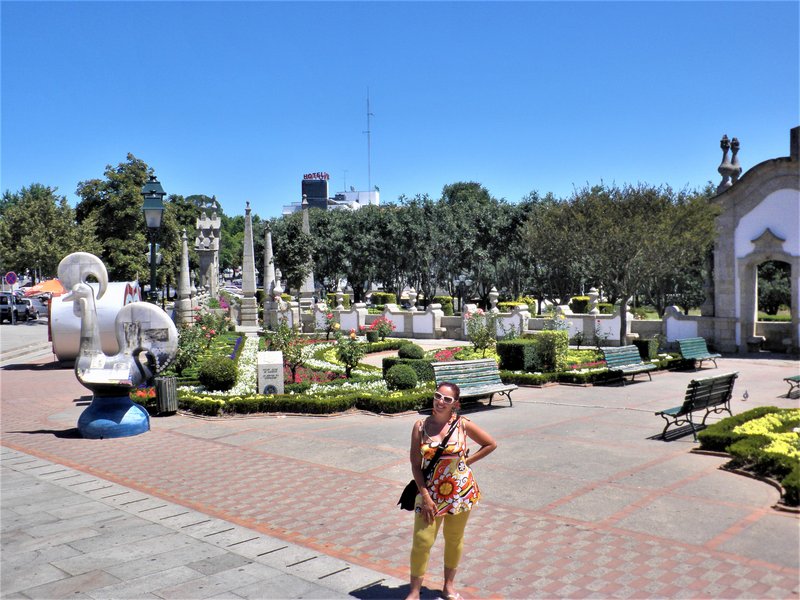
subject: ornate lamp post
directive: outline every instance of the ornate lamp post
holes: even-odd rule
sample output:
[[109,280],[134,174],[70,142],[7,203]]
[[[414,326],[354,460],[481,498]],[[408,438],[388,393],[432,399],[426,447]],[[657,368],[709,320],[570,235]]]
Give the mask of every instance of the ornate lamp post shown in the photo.
[[467,274],[462,272],[458,277],[457,281],[459,296],[459,311],[463,314],[464,303],[464,299],[465,293],[469,291],[473,282],[472,281]]
[[157,304],[157,297],[155,292],[156,286],[156,241],[158,232],[161,227],[164,208],[163,202],[163,198],[166,194],[163,189],[160,183],[154,175],[150,175],[148,182],[141,188],[141,193],[144,199],[143,211],[148,229],[148,237],[150,241],[150,301]]

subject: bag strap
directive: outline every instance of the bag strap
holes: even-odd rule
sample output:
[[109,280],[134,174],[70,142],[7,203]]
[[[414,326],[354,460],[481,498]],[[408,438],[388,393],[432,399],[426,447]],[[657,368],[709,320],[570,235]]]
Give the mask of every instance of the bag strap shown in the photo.
[[426,483],[435,466],[438,462],[452,434],[457,428],[460,421],[460,417],[457,417],[449,429],[447,434],[440,443],[435,454],[423,472],[423,476]]

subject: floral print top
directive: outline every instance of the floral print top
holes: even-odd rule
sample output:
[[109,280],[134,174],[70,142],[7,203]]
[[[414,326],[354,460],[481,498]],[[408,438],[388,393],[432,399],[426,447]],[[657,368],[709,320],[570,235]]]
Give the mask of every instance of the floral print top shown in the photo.
[[[436,508],[435,517],[447,514],[455,514],[470,510],[477,504],[481,496],[480,490],[466,461],[467,449],[467,437],[463,422],[465,418],[461,417],[462,420],[451,436],[443,452],[428,481],[428,490]],[[422,467],[423,471],[437,451],[438,443],[427,436],[424,429],[424,421],[420,421]],[[415,505],[415,513],[421,513],[422,497],[418,494]]]

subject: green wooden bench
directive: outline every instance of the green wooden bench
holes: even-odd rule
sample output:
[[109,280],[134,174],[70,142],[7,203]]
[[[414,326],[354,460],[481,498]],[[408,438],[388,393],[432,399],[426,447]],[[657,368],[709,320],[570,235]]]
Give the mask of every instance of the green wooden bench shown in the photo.
[[715,368],[717,367],[716,359],[722,356],[716,353],[710,353],[707,347],[705,339],[701,337],[677,339],[682,357],[687,360],[692,360],[699,363],[698,367],[702,368],[703,361],[710,360],[714,362]]
[[667,421],[661,436],[665,440],[668,428],[673,425],[690,424],[695,441],[697,440],[695,424],[692,417],[693,412],[706,410],[701,425],[705,425],[706,418],[712,413],[720,413],[726,410],[731,417],[730,402],[735,381],[738,376],[738,372],[734,372],[716,376],[693,380],[688,385],[683,405],[654,413]]
[[607,368],[612,372],[616,372],[620,373],[623,386],[625,385],[625,376],[630,375],[632,382],[638,373],[646,373],[651,381],[652,378],[649,372],[657,368],[655,364],[651,363],[645,363],[641,360],[641,356],[637,347],[633,345],[614,347],[603,348]]
[[491,406],[494,394],[504,395],[512,407],[511,392],[519,387],[512,384],[504,384],[500,378],[498,366],[493,358],[461,361],[439,362],[432,363],[436,385],[446,382],[453,383],[459,386],[461,399],[473,399],[488,397]]
[[800,389],[800,375],[797,375],[784,378],[784,381],[788,383],[790,387],[787,393],[787,398],[791,398],[793,392]]

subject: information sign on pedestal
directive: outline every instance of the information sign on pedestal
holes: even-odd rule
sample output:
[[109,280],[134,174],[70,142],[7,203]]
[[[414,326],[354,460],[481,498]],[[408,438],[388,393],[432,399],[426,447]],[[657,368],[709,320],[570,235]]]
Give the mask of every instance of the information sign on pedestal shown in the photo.
[[258,353],[257,361],[258,373],[258,392],[264,394],[284,394],[284,378],[283,359],[282,352],[278,351],[263,351]]

